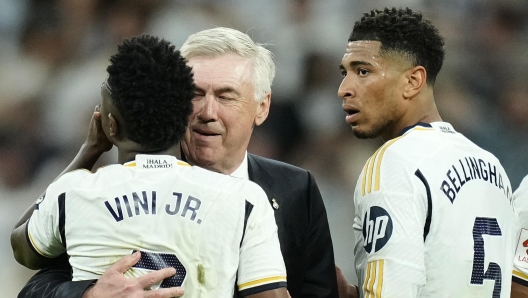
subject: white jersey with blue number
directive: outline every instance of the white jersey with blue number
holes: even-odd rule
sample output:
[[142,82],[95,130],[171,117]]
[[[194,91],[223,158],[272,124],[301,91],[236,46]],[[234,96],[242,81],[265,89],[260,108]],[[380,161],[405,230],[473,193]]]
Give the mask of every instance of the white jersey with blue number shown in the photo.
[[142,252],[141,260],[124,275],[131,277],[136,277],[158,269],[171,266],[176,268],[177,274],[157,285],[162,287],[183,286],[187,297],[233,297],[236,277],[241,296],[285,286],[286,274],[279,243],[274,215],[265,193],[258,185],[250,181],[216,173],[197,167],[192,167],[171,156],[151,155],[137,155],[135,161],[122,165],[113,165],[102,168],[94,173],[82,170],[67,173],[49,186],[29,221],[27,234],[32,247],[40,254],[46,257],[55,257],[66,251],[73,269],[73,280],[98,279],[107,268],[123,256],[137,250]]
[[514,258],[513,281],[525,286],[528,287],[528,176],[524,178],[519,187],[514,193],[513,198],[515,209],[518,215],[518,223],[516,250]]
[[395,297],[407,298],[418,297],[451,298],[455,297],[496,298],[510,297],[512,262],[515,238],[514,227],[515,223],[510,182],[502,166],[493,155],[475,145],[445,122],[437,122],[429,124],[419,124],[404,131],[402,135],[383,144],[367,162],[357,184],[354,198],[356,210],[354,230],[357,241],[355,248],[355,260],[361,296],[366,298]]

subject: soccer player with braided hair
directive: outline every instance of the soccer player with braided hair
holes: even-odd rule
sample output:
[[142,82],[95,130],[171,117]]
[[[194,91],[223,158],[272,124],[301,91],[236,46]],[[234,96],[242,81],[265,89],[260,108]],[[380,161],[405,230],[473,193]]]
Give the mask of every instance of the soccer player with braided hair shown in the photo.
[[[30,218],[15,228],[11,237],[16,260],[30,268],[37,269],[49,266],[64,252],[68,255],[74,281],[98,279],[102,275],[113,274],[124,279],[133,278],[134,283],[121,282],[125,288],[118,297],[171,297],[183,295],[182,287],[188,297],[233,297],[235,283],[238,282],[238,294],[242,297],[287,297],[285,267],[281,254],[273,211],[262,188],[253,182],[195,167],[176,158],[193,108],[192,100],[195,96],[195,86],[191,69],[175,47],[168,42],[153,36],[144,35],[126,40],[118,47],[118,52],[111,57],[107,71],[109,76],[101,86],[102,103],[94,113],[85,150],[108,151],[114,144],[118,150],[118,164],[102,167],[94,173],[86,170],[69,171],[55,180],[37,202]],[[103,287],[91,287],[85,294],[91,297],[116,297]],[[74,160],[70,168],[82,168],[93,161]],[[133,254],[130,258],[113,264],[122,257]],[[157,283],[161,274],[167,278]]]
[[340,66],[343,76],[338,92],[348,122],[357,138],[382,138],[384,144],[368,159],[358,180],[354,195],[355,210],[354,231],[356,238],[355,259],[360,297],[400,297],[404,298],[421,297],[510,297],[515,218],[512,202],[512,191],[509,179],[499,161],[490,153],[480,148],[454,129],[449,123],[442,121],[435,104],[433,88],[444,59],[443,39],[435,26],[420,13],[409,9],[386,8],[367,13],[355,24]]

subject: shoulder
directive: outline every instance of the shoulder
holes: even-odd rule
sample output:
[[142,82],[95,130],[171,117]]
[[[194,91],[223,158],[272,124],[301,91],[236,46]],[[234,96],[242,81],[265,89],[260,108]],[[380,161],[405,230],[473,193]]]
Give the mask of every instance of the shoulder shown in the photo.
[[298,178],[302,177],[307,178],[308,176],[312,176],[308,170],[283,162],[260,156],[248,153],[248,157],[249,161],[251,167],[257,166],[267,170],[272,171],[276,175],[288,178]]
[[525,176],[518,188],[515,191],[513,195],[513,200],[517,211],[528,212],[528,176]]
[[514,194],[517,196],[521,196],[528,195],[528,175],[524,177],[521,183],[517,189]]
[[77,169],[79,170],[74,170],[66,173],[57,178],[50,186],[54,186],[71,187],[77,185],[82,182],[88,178],[93,177],[94,173],[88,170],[84,169]]
[[259,185],[249,180],[211,171],[197,166],[192,166],[185,170],[194,172],[195,182],[199,180],[201,187],[205,187],[219,191],[230,193],[233,195],[246,197],[249,196],[261,195],[265,197],[265,193]]

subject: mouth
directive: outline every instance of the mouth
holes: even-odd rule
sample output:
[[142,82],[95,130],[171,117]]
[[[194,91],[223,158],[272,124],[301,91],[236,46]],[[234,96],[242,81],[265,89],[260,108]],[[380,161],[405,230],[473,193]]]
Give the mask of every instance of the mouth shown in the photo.
[[200,128],[194,128],[192,131],[196,134],[199,139],[207,140],[222,135],[211,130]]
[[354,124],[357,120],[359,114],[359,110],[356,109],[352,107],[344,107],[343,110],[345,111],[347,115],[345,118],[346,122],[350,124]]

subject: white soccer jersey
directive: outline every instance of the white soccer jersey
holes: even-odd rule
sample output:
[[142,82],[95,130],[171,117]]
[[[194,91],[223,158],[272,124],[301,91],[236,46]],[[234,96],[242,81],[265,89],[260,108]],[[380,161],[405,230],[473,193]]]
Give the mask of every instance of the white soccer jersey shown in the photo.
[[73,280],[98,279],[108,267],[123,256],[137,250],[142,251],[142,259],[124,275],[134,277],[169,266],[177,268],[177,275],[161,282],[161,287],[182,286],[189,297],[233,297],[236,276],[240,294],[244,296],[262,291],[286,286],[286,272],[280,249],[274,215],[265,193],[259,186],[251,181],[211,172],[198,167],[193,167],[171,156],[149,155],[137,155],[135,161],[122,165],[113,165],[102,168],[94,173],[82,170],[67,173],[48,187],[45,197],[37,206],[28,224],[28,238],[33,248],[44,257],[55,257],[67,250],[73,270]]
[[514,207],[518,215],[518,229],[516,237],[516,250],[514,258],[513,281],[528,287],[528,176],[524,178],[519,187],[513,194]]
[[511,188],[509,180],[499,161],[491,154],[475,145],[445,122],[436,122],[431,124],[419,124],[407,129],[399,136],[383,144],[367,162],[357,184],[354,197],[356,214],[354,223],[356,267],[362,297],[372,298],[388,297],[392,298],[433,297],[437,298],[470,297],[510,297],[512,260],[514,248],[514,213],[511,201]]

